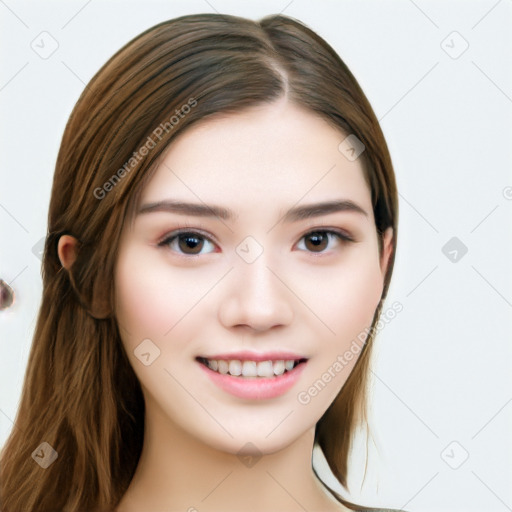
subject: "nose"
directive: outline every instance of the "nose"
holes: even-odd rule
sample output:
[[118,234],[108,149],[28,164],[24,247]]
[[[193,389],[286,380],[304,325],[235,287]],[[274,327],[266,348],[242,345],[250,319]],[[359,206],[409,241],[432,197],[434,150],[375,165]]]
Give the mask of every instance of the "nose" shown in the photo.
[[265,253],[256,260],[250,264],[239,260],[228,278],[221,301],[218,313],[220,322],[227,328],[242,327],[256,331],[263,331],[280,326],[288,325],[292,322],[293,316],[292,300],[293,294],[282,281],[285,281],[276,270],[269,268],[268,262],[264,257]]

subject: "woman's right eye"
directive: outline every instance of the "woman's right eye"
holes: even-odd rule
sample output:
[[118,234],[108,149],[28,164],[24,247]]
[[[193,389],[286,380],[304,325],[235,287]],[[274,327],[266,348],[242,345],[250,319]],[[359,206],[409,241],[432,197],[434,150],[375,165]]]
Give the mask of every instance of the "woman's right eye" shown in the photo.
[[214,248],[213,242],[206,237],[198,233],[189,231],[181,231],[171,235],[158,244],[158,246],[167,247],[176,252],[186,255],[193,256],[215,251],[200,252],[208,244]]

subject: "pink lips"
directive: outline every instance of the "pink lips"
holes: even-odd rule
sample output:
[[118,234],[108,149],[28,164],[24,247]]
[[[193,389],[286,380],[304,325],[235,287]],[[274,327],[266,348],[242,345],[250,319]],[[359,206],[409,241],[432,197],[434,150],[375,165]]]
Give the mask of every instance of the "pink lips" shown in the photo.
[[[259,378],[245,378],[241,376],[232,376],[228,374],[221,374],[212,370],[201,362],[197,361],[200,367],[216,385],[228,393],[240,398],[255,400],[261,400],[273,398],[282,395],[292,388],[299,378],[307,363],[306,359],[297,365],[291,370],[281,375],[269,378],[257,377]],[[253,360],[257,361],[286,359],[290,360],[293,359],[298,360],[302,358],[292,354],[282,352],[278,353],[276,352],[258,356],[254,354],[246,353],[237,353],[213,356],[207,359],[244,360]]]

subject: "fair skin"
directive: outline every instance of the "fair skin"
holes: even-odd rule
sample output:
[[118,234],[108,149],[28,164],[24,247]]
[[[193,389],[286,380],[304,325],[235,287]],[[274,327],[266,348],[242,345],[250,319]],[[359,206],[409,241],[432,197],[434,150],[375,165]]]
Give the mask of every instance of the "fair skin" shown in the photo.
[[[385,231],[383,252],[380,256],[370,193],[360,159],[349,161],[337,148],[345,136],[311,112],[284,101],[206,120],[191,127],[172,143],[141,195],[140,206],[166,200],[221,206],[234,211],[233,219],[161,211],[143,212],[123,228],[115,274],[116,294],[115,312],[124,346],[143,390],[146,407],[144,445],[135,476],[116,510],[120,512],[177,510],[184,511],[341,511],[348,510],[327,493],[312,471],[311,462],[315,426],[342,387],[357,360],[356,356],[307,404],[299,402],[297,395],[311,387],[371,322],[382,293],[384,278],[392,249],[392,228]],[[283,349],[308,358],[293,388],[276,397],[256,400],[234,396],[213,383],[196,358],[245,350],[260,354]],[[365,212],[348,209],[291,221],[282,218],[290,208],[336,200],[349,200]],[[74,260],[74,238],[64,235],[59,242],[59,257],[68,269]],[[144,352],[159,356],[146,366],[136,354],[138,346],[147,339]],[[348,242],[323,232],[320,244],[310,232],[340,231],[356,240]],[[159,246],[180,228],[192,238],[192,245],[182,236]],[[261,456],[260,460],[243,458],[237,453],[249,442],[243,454]],[[260,255],[249,263],[245,254]]]

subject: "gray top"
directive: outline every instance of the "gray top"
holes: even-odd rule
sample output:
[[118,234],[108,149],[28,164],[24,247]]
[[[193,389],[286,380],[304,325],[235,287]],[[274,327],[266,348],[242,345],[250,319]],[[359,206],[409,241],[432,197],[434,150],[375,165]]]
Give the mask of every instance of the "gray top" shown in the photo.
[[367,507],[348,501],[335,491],[327,486],[320,480],[320,481],[329,492],[331,494],[341,503],[346,507],[355,512],[408,512],[408,511],[400,509],[383,508]]
[[366,508],[364,509],[360,509],[357,511],[355,512],[407,512],[407,511],[396,509],[384,509],[370,508]]

